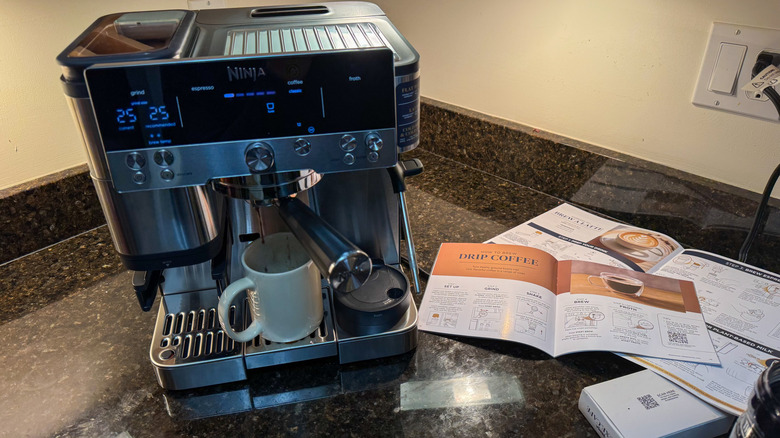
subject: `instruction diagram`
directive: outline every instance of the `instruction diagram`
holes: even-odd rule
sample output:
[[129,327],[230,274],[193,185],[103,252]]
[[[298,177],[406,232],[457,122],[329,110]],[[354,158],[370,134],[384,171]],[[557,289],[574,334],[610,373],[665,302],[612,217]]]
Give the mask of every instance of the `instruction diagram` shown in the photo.
[[515,331],[519,333],[533,336],[541,340],[546,340],[546,326],[535,321],[528,319],[518,319],[515,323]]
[[597,322],[603,320],[605,317],[604,313],[596,311],[597,312],[578,312],[566,314],[566,320],[565,318],[564,328],[568,329],[588,327],[597,327]]
[[650,321],[644,317],[640,316],[631,315],[623,313],[613,313],[613,326],[618,327],[645,330],[651,330],[654,328],[654,324]]
[[517,314],[523,316],[532,317],[546,322],[548,319],[548,309],[543,305],[526,300],[521,299],[518,303],[517,310]]
[[450,328],[456,327],[458,319],[459,313],[444,312],[434,311],[429,313],[427,320],[427,324],[435,326]]
[[493,332],[497,332],[500,330],[502,323],[502,312],[500,308],[477,307],[473,309],[472,316],[469,326],[469,330],[476,331]]

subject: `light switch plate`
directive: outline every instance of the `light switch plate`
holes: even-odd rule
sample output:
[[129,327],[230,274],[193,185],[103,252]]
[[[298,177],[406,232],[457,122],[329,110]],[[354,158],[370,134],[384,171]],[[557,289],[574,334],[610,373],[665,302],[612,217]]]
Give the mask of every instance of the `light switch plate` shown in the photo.
[[[751,80],[751,72],[758,56],[763,50],[780,54],[780,29],[770,29],[715,22],[712,26],[710,36],[698,80],[694,92],[693,105],[727,111],[780,123],[780,118],[774,106],[765,98],[757,99],[740,89]],[[729,92],[731,77],[736,74],[736,82]],[[740,56],[740,47],[745,47],[744,56]],[[780,87],[774,87],[780,91]]]

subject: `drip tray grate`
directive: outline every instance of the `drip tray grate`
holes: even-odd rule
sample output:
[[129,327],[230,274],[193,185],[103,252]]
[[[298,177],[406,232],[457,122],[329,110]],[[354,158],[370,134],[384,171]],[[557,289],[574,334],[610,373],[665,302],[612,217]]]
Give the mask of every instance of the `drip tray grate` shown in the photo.
[[[162,338],[159,345],[162,350],[160,354],[170,358],[175,356],[181,359],[216,356],[237,352],[240,346],[232,339],[227,336],[216,321],[216,308],[191,310],[190,312],[170,313],[166,315],[161,334]],[[230,308],[232,325],[235,320],[235,306]]]
[[272,342],[258,336],[245,345],[245,359],[247,368],[256,368],[319,358],[337,355],[336,337],[330,309],[329,288],[325,287],[322,292],[324,315],[319,327],[309,335],[297,341],[286,343]]
[[[203,292],[195,292],[164,297],[164,301],[159,312],[152,343],[151,354],[153,360],[158,360],[167,365],[177,365],[240,355],[242,351],[241,344],[228,337],[222,329],[219,323],[216,307],[217,301],[216,290],[208,291],[214,295],[213,303],[203,308],[192,308],[182,307],[186,304],[199,305],[205,304],[203,299],[192,299],[191,294],[197,294],[199,298],[205,298]],[[231,326],[241,322],[239,313],[235,305],[230,307],[230,316]]]
[[[159,376],[164,373],[167,380],[178,380],[179,375],[186,375],[188,379],[195,379],[200,374],[207,373],[210,366],[223,367],[225,361],[236,360],[241,368],[256,368],[337,355],[336,336],[332,320],[328,288],[323,288],[322,294],[324,313],[324,318],[317,330],[303,339],[289,343],[270,342],[259,337],[245,344],[234,341],[222,330],[217,313],[218,297],[215,289],[174,294],[164,296],[157,319],[150,352],[151,358]],[[246,313],[246,300],[243,306],[231,306],[229,316],[231,325],[237,329],[246,327],[252,319]]]

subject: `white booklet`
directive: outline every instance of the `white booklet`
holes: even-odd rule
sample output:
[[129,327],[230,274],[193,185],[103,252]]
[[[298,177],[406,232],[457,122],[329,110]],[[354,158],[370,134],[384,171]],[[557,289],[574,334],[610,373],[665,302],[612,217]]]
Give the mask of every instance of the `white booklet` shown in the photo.
[[460,243],[443,243],[440,248],[421,304],[419,329],[430,332],[507,340],[530,345],[555,356],[581,351],[602,350],[646,355],[662,358],[713,364],[719,363],[703,319],[692,282],[657,276],[608,265],[584,261],[559,261],[547,252],[526,246],[498,244]]
[[[698,397],[732,414],[739,414],[744,410],[751,391],[758,376],[772,361],[780,357],[780,275],[763,270],[720,256],[697,250],[683,250],[676,241],[660,233],[624,225],[592,214],[567,204],[564,204],[491,239],[491,242],[519,244],[543,249],[560,259],[591,260],[665,276],[689,280],[694,283],[704,318],[722,366],[717,366],[635,356],[627,358],[643,365],[681,385]],[[647,248],[637,247],[623,238],[632,237],[650,243]],[[641,235],[624,234],[634,232]]]
[[751,392],[760,374],[774,361],[780,360],[780,276],[721,256],[698,250],[686,250],[656,272],[660,275],[693,281],[696,286],[700,305],[722,366],[715,366],[636,356],[623,356],[672,380],[702,399],[736,416],[746,408]]
[[563,204],[499,235],[489,240],[490,243],[513,244],[528,246],[544,250],[560,260],[582,260],[596,262],[643,272],[653,273],[660,266],[672,259],[683,250],[682,246],[672,238],[657,232],[623,224],[591,214],[568,204]]

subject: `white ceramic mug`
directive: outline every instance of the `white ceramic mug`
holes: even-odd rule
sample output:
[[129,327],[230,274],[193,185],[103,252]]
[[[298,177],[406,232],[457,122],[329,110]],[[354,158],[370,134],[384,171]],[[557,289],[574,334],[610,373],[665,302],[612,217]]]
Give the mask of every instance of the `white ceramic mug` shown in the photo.
[[[229,337],[239,342],[247,342],[260,335],[267,340],[275,342],[289,342],[298,340],[310,334],[320,325],[323,315],[323,306],[320,273],[304,249],[292,233],[285,232],[270,235],[249,245],[242,255],[241,262],[246,276],[231,283],[225,290],[219,300],[218,313],[221,326]],[[234,298],[242,291],[246,291],[252,322],[246,329],[236,333],[229,324],[229,309]]]

